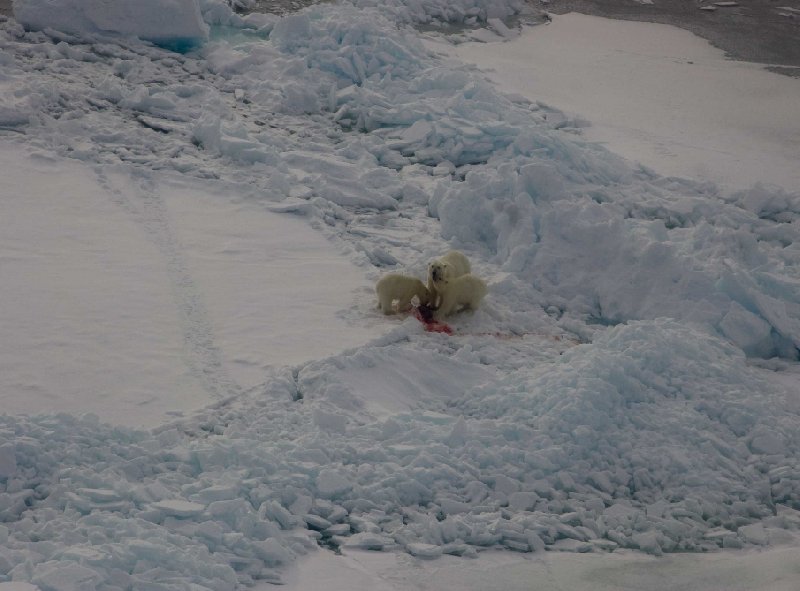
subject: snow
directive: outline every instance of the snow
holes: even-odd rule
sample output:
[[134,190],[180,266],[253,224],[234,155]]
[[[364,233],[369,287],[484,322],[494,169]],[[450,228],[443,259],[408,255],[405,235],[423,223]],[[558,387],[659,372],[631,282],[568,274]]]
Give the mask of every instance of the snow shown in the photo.
[[730,190],[748,188],[757,182],[776,184],[788,189],[800,186],[800,173],[795,163],[800,137],[800,79],[770,74],[759,65],[727,59],[723,52],[690,33],[662,24],[624,22],[572,13],[554,16],[547,26],[528,28],[508,43],[465,43],[445,49],[462,60],[477,64],[491,79],[509,91],[558,107],[575,119],[592,122],[580,131],[587,140],[602,142],[617,154],[641,163],[664,175],[711,181]]
[[399,591],[403,589],[458,589],[466,591],[482,591],[486,589],[502,589],[506,591],[525,591],[531,589],[532,580],[538,588],[604,591],[618,591],[622,589],[646,589],[654,591],[666,591],[678,588],[694,589],[725,589],[731,591],[794,591],[796,587],[795,549],[784,549],[768,552],[733,552],[707,555],[681,554],[656,558],[622,552],[601,555],[552,552],[530,555],[525,560],[518,555],[489,552],[482,554],[479,560],[467,560],[446,556],[430,561],[411,559],[401,555],[351,550],[342,556],[315,556],[313,560],[301,559],[284,586],[287,591],[324,588],[339,591]]
[[[798,184],[721,187],[707,181],[661,176],[580,137],[586,122],[487,81],[475,68],[438,54],[408,25],[485,24],[516,44],[516,32],[504,18],[522,10],[516,2],[440,1],[320,5],[283,17],[237,17],[224,3],[208,0],[196,6],[211,28],[207,41],[182,54],[135,39],[0,22],[1,163],[7,172],[0,219],[0,321],[5,329],[0,354],[0,591],[270,588],[280,582],[292,589],[528,588],[533,578],[557,589],[666,588],[666,579],[694,589],[791,589],[800,525],[799,398]],[[427,263],[453,247],[463,251],[490,291],[480,309],[448,318],[454,334],[430,333],[412,316],[379,313],[372,285],[387,270],[423,277]],[[736,164],[767,175],[760,159]],[[29,0],[16,8],[40,11],[45,5]],[[788,178],[777,160],[774,180]]]
[[[11,397],[4,405],[4,412],[23,413],[90,410],[105,420],[132,426],[155,426],[168,418],[235,395],[262,382],[264,367],[304,362],[364,342],[380,333],[367,327],[350,327],[331,318],[361,290],[372,289],[357,267],[335,252],[330,243],[294,216],[277,214],[248,200],[224,201],[206,185],[177,186],[170,179],[110,170],[99,173],[80,163],[54,160],[35,153],[31,158],[5,144],[0,153],[4,169],[19,171],[6,181],[5,215],[0,220],[4,267],[2,324],[16,336],[0,344],[0,384],[4,390],[18,390],[26,395]],[[315,290],[297,290],[310,276],[320,280]]]

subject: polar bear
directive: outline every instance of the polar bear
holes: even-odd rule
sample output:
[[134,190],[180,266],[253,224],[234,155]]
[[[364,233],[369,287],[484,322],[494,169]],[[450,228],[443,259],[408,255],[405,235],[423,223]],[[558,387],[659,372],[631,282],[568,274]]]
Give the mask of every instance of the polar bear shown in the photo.
[[412,306],[412,300],[416,295],[421,305],[428,306],[430,302],[429,290],[422,281],[417,278],[396,273],[388,273],[379,279],[375,287],[378,300],[378,307],[386,315],[410,310]]
[[456,278],[444,281],[435,282],[435,286],[438,300],[438,305],[434,307],[433,316],[435,320],[440,321],[462,309],[477,309],[488,291],[488,286],[483,280],[471,274],[464,274]]
[[431,262],[428,266],[427,286],[431,296],[433,307],[439,307],[439,298],[437,286],[457,277],[467,274],[471,272],[471,267],[469,261],[465,255],[459,251],[455,250],[451,250],[440,258]]

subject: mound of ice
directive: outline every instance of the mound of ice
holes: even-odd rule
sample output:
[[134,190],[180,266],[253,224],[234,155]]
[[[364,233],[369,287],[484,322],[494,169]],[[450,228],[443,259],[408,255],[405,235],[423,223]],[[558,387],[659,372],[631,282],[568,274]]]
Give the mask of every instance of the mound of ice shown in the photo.
[[189,48],[205,41],[208,37],[208,27],[202,17],[197,0],[137,0],[133,2],[108,2],[101,0],[14,0],[14,13],[16,20],[28,29],[35,30],[51,29],[79,36],[102,34],[115,34],[138,37],[166,47],[178,50]]
[[[461,337],[470,345],[453,354],[434,341],[406,340],[347,353],[271,376],[257,395],[208,412],[180,427],[147,433],[109,427],[90,417],[0,417],[0,447],[5,466],[0,484],[0,580],[25,580],[49,589],[57,573],[65,573],[73,588],[141,588],[169,578],[212,590],[262,580],[279,581],[281,568],[318,544],[381,550],[401,548],[416,556],[471,555],[481,548],[497,547],[526,552],[543,550],[606,551],[620,546],[652,553],[763,545],[800,527],[800,509],[797,412],[784,392],[767,385],[730,344],[671,320],[638,322],[609,330],[593,344],[574,347],[539,367],[500,361],[496,372],[476,367],[471,360],[497,354],[495,336]],[[392,404],[391,395],[405,396],[406,411],[376,413],[373,405]],[[542,349],[543,340],[517,346]]]
[[487,251],[508,271],[517,274],[542,293],[552,309],[608,324],[665,316],[703,324],[732,341],[750,356],[798,358],[800,339],[800,269],[796,249],[796,200],[782,191],[759,187],[726,201],[710,187],[673,179],[661,179],[629,168],[605,153],[544,131],[532,130],[519,133],[502,156],[497,152],[482,169],[467,172],[463,181],[441,184],[431,203],[431,210],[440,218],[445,236]]

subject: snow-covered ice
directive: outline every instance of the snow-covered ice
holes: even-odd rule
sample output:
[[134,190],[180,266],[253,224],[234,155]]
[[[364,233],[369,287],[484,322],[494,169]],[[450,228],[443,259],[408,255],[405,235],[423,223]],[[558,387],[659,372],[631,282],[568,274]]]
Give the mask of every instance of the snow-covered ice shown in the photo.
[[[74,30],[0,22],[0,161],[8,172],[2,193],[0,247],[3,343],[0,349],[0,590],[232,589],[286,582],[290,588],[372,589],[421,588],[435,575],[443,588],[481,588],[501,576],[504,589],[522,588],[532,576],[575,589],[653,587],[654,577],[675,577],[700,590],[706,575],[735,589],[789,589],[800,528],[800,365],[800,283],[796,237],[800,218],[798,185],[721,187],[710,182],[661,176],[580,137],[581,121],[523,96],[506,94],[474,68],[438,54],[410,24],[488,26],[505,39],[516,34],[506,17],[523,10],[520,2],[402,0],[314,6],[284,17],[235,15],[223,1],[193,3],[209,27],[208,39],[181,54],[151,43],[147,35],[113,35],[84,24]],[[480,310],[451,317],[452,335],[428,333],[414,317],[379,313],[372,285],[387,270],[423,277],[428,262],[452,247],[464,251],[490,290]],[[17,0],[15,11],[41,14],[50,2]]]
[[587,140],[604,142],[612,151],[656,170],[659,174],[711,181],[726,188],[743,189],[759,181],[796,189],[800,184],[800,174],[796,162],[800,147],[800,79],[768,73],[761,65],[727,59],[722,51],[690,33],[662,24],[618,21],[573,13],[553,17],[547,26],[529,28],[509,43],[465,43],[445,48],[454,55],[485,68],[486,75],[507,90],[557,107],[569,114]]
[[[335,314],[348,306],[359,291],[372,289],[357,267],[336,251],[336,247],[295,216],[275,213],[247,199],[220,199],[227,189],[147,174],[93,169],[79,162],[53,159],[38,152],[28,157],[4,143],[0,153],[3,169],[17,171],[6,180],[0,230],[3,266],[1,323],[15,338],[4,339],[0,347],[0,388],[21,393],[4,401],[3,411],[11,413],[90,411],[111,422],[137,427],[158,425],[171,416],[231,397],[262,382],[265,367],[303,362],[363,343],[379,334],[377,328],[350,326]],[[311,277],[318,279],[313,289],[297,289]]]
[[743,591],[793,591],[797,590],[796,549],[782,548],[767,552],[732,552],[708,554],[676,554],[656,558],[636,553],[616,552],[612,554],[579,554],[563,552],[552,552],[524,555],[506,553],[486,552],[477,560],[466,560],[445,556],[435,561],[418,560],[400,554],[351,551],[342,556],[326,554],[309,559],[302,559],[287,577],[286,591],[329,588],[334,591],[400,591],[410,589],[432,589],[474,591],[497,589],[504,591],[528,591],[532,589],[587,591],[615,591],[626,590],[669,591],[677,589]]
[[202,16],[197,0],[138,0],[134,2],[110,2],[99,0],[14,0],[14,14],[19,23],[32,30],[50,29],[82,37],[95,34],[133,36],[173,48],[187,48],[204,42],[208,37],[208,27]]

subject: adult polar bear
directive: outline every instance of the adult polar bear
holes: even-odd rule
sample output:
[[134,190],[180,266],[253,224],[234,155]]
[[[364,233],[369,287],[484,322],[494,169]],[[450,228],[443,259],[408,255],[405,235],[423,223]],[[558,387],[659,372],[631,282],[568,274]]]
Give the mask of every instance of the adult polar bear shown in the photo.
[[430,263],[428,270],[428,290],[430,294],[434,319],[440,321],[462,309],[477,309],[488,290],[486,283],[470,273],[471,269],[470,263],[463,253],[453,250],[437,260]]
[[427,286],[430,293],[432,307],[436,308],[440,306],[440,300],[437,287],[445,286],[448,281],[469,273],[471,272],[471,266],[466,256],[458,250],[451,250],[443,256],[438,259],[431,262],[428,266]]

